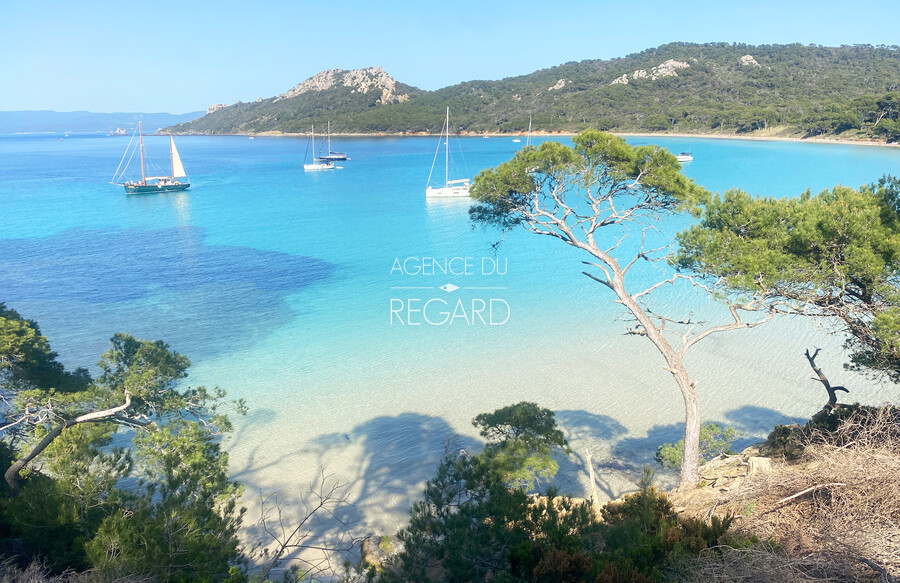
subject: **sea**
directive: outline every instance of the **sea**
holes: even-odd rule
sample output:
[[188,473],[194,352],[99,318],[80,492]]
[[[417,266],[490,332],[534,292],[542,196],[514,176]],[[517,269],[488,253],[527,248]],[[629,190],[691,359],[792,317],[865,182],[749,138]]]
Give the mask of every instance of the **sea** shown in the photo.
[[[183,136],[175,139],[192,184],[187,192],[130,196],[110,182],[130,138],[90,134],[0,135],[0,300],[38,323],[66,367],[94,367],[115,331],[163,341],[192,360],[187,385],[219,386],[248,405],[247,415],[233,415],[234,432],[225,439],[233,478],[244,484],[248,538],[253,539],[260,499],[295,508],[322,482],[341,485],[335,515],[343,522],[319,533],[327,537],[342,529],[385,535],[397,531],[443,455],[477,451],[483,443],[471,421],[477,414],[527,400],[551,409],[573,447],[553,481],[563,493],[613,499],[632,489],[660,444],[679,440],[683,428],[682,397],[647,338],[627,333],[634,326],[607,289],[582,273],[598,274],[587,257],[558,240],[517,230],[505,234],[470,224],[466,200],[425,200],[424,191],[432,164],[440,176],[445,169],[437,137],[339,138],[333,146],[351,157],[332,171],[304,172],[305,137]],[[758,327],[709,337],[691,349],[685,362],[698,384],[704,420],[728,424],[740,432],[737,448],[761,440],[775,424],[802,422],[824,405],[827,396],[812,376],[803,351],[821,347],[818,363],[833,383],[849,387],[849,400],[867,403],[897,402],[897,388],[844,370],[847,356],[834,323],[781,318]],[[652,144],[694,154],[684,173],[713,192],[737,187],[759,196],[791,197],[840,185],[856,187],[900,171],[900,149],[876,146],[666,137],[628,137],[631,144]],[[702,291],[682,285],[659,287],[653,305],[660,313],[704,325],[727,321],[726,311]],[[469,138],[453,144],[455,176],[469,176],[507,160],[523,145],[507,137]],[[624,256],[633,253],[646,226],[665,245],[692,219],[672,216],[604,236]],[[664,265],[637,267],[629,284],[637,292],[668,276]],[[149,169],[168,166],[167,138],[145,138]],[[659,469],[659,482],[671,485],[675,476]],[[596,472],[596,484],[589,484],[588,460]]]

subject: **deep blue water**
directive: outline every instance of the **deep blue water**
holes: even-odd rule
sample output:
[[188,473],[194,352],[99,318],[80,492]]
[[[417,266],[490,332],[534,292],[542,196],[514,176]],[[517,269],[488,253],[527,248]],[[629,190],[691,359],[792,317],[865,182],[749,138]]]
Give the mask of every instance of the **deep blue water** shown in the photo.
[[[253,484],[276,486],[305,478],[313,466],[344,468],[359,465],[360,451],[342,449],[344,441],[372,430],[365,442],[383,454],[374,465],[408,464],[426,442],[428,455],[438,455],[447,432],[461,439],[475,434],[467,422],[479,412],[526,398],[567,413],[573,437],[581,425],[607,429],[579,437],[620,457],[645,456],[656,441],[678,435],[679,400],[649,346],[621,334],[627,324],[605,290],[582,275],[581,256],[557,241],[518,232],[510,233],[496,252],[490,247],[500,235],[471,227],[464,201],[425,202],[424,189],[437,138],[340,138],[334,147],[352,156],[335,172],[303,173],[303,138],[181,137],[176,142],[193,186],[184,193],[126,197],[121,187],[108,184],[129,139],[90,135],[0,136],[0,300],[39,322],[67,366],[92,366],[116,330],[165,340],[194,361],[191,382],[222,386],[250,403],[251,415],[239,421],[233,459],[239,476]],[[855,187],[889,173],[900,175],[900,148],[704,139],[633,137],[629,142],[660,144],[675,152],[691,149],[695,157],[684,172],[712,191],[738,187],[758,195],[792,196],[841,184]],[[821,400],[814,383],[806,395],[795,388],[809,377],[801,352],[813,342],[829,342],[822,333],[776,325],[708,343],[692,362],[710,418],[730,420],[752,434],[775,421],[803,414]],[[468,313],[474,300],[502,300],[510,309],[503,326],[469,325],[459,317],[450,326],[400,325],[391,315],[392,300],[462,299]],[[519,145],[506,138],[460,140],[468,175],[508,159]],[[471,257],[471,273],[460,275],[405,275],[392,270],[396,259]],[[665,290],[660,302],[687,311],[711,310],[705,297]],[[682,216],[659,223],[660,236],[668,241],[686,221]],[[166,164],[166,139],[148,138],[149,155]],[[482,261],[502,261],[506,274],[481,274]],[[824,360],[836,374],[844,358],[836,348]],[[428,475],[428,466],[412,476],[399,500]],[[449,283],[465,288],[452,295],[433,288]],[[650,275],[641,275],[635,286],[651,282]]]

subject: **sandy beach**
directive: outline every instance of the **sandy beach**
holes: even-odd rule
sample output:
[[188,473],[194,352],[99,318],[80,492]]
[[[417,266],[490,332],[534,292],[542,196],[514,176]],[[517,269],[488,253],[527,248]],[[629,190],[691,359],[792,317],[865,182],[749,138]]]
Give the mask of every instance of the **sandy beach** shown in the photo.
[[[764,141],[872,146],[896,148],[900,147],[900,143],[890,143],[880,140],[863,140],[832,137],[824,137],[806,138],[793,136],[721,134],[708,133],[624,132],[609,132],[615,135],[627,138],[632,137],[663,138],[688,138],[730,140]],[[373,133],[332,133],[332,136],[343,137],[423,137],[436,136],[439,134],[423,132],[400,132],[396,133],[380,132]],[[309,133],[298,133],[267,131],[268,132],[229,134],[199,134],[187,133],[174,135],[226,135],[252,137],[308,137]],[[459,132],[462,137],[511,138],[526,136],[527,132],[491,133]],[[532,137],[571,137],[578,134],[575,132],[552,132],[532,131]]]

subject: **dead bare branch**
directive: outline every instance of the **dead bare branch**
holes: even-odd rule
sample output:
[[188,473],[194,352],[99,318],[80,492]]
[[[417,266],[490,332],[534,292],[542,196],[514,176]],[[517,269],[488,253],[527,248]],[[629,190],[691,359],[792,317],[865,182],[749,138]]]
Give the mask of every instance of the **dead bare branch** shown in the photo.
[[885,568],[870,560],[863,557],[859,557],[860,562],[861,562],[877,572],[881,575],[881,583],[895,583],[895,579]]
[[799,497],[810,492],[824,488],[844,486],[848,485],[844,483],[832,482],[834,483],[820,484],[816,485],[805,489],[797,493],[777,501],[774,505],[780,505],[786,503]]
[[836,391],[850,392],[843,386],[832,386],[822,370],[816,364],[815,360],[821,350],[817,347],[811,356],[808,349],[805,351],[805,355],[810,365],[818,377],[811,379],[821,382],[830,397],[826,408],[833,408],[837,403],[837,398]]
[[[270,550],[268,545],[259,544],[267,561],[260,574],[260,580],[266,580],[274,568],[286,560],[301,564],[307,573],[313,575],[334,575],[336,571],[332,563],[336,555],[348,553],[367,537],[355,538],[347,530],[348,524],[336,516],[334,510],[348,501],[338,493],[346,486],[323,471],[321,475],[300,500],[304,509],[299,518],[292,521],[285,516],[285,504],[279,502],[277,495],[260,496],[259,525],[274,546],[274,550]],[[314,532],[311,523],[322,519],[322,514],[341,525],[341,533],[335,539],[323,542],[312,542]],[[286,555],[299,551],[315,551],[314,555],[296,555],[287,560]]]

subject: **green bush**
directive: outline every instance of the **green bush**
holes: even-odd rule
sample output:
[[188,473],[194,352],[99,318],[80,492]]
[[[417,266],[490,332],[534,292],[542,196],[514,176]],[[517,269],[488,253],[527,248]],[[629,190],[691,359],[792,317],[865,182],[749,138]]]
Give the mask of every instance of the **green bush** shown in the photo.
[[[700,428],[700,445],[701,463],[709,460],[721,454],[731,454],[731,444],[739,435],[734,428],[713,423],[707,423]],[[674,443],[665,443],[659,447],[655,456],[656,461],[666,468],[677,469],[681,467],[684,439]]]

